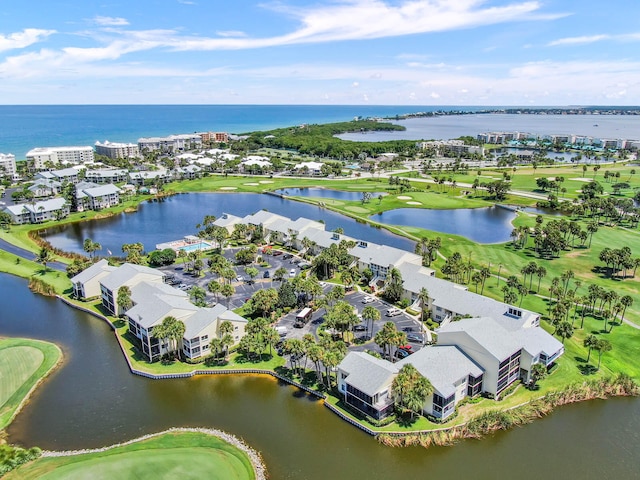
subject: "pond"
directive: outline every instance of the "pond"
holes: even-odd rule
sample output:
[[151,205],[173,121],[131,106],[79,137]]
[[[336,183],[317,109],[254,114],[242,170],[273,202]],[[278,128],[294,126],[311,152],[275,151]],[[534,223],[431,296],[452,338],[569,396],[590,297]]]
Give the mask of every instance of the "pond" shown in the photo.
[[82,243],[88,237],[102,245],[102,250],[97,254],[105,256],[110,252],[115,256],[121,255],[121,244],[139,242],[143,244],[147,252],[153,250],[156,244],[171,241],[196,232],[196,225],[202,221],[205,215],[214,215],[218,218],[223,212],[242,217],[262,209],[295,219],[302,217],[324,221],[328,231],[342,226],[346,235],[361,239],[366,238],[375,243],[384,244],[411,251],[414,249],[414,242],[386,231],[314,205],[281,198],[273,195],[245,193],[194,193],[171,196],[159,201],[145,202],[140,205],[137,212],[128,214],[123,213],[110,218],[70,224],[60,227],[46,229],[42,234],[51,244],[66,251],[83,253]]
[[[364,191],[349,191],[328,189],[322,188],[312,187],[310,188],[290,188],[278,190],[275,192],[289,196],[324,198],[336,200],[351,201],[362,201]],[[380,196],[385,196],[389,194],[386,192],[366,192],[371,195],[371,199],[376,199]]]
[[499,243],[509,241],[513,227],[511,223],[516,216],[515,211],[495,206],[482,208],[468,209],[431,209],[403,208],[391,210],[371,216],[370,219],[386,224],[416,227],[438,232],[462,236],[478,243]]
[[339,419],[319,402],[294,388],[264,377],[248,376],[226,376],[168,380],[150,380],[130,374],[111,331],[102,321],[66,306],[58,300],[32,294],[22,279],[0,274],[3,312],[0,316],[0,335],[35,338],[55,342],[63,347],[64,364],[44,382],[8,429],[9,440],[19,444],[57,450],[98,447],[124,441],[175,426],[208,427],[223,429],[242,438],[263,455],[271,478],[316,480],[420,478],[424,477],[490,479],[516,477],[523,480],[545,478],[578,478],[583,480],[609,478],[636,478],[640,467],[640,400],[628,398],[589,402],[562,408],[548,417],[512,431],[498,433],[482,440],[463,441],[453,447],[423,449],[419,447],[393,449],[381,446],[376,440]]

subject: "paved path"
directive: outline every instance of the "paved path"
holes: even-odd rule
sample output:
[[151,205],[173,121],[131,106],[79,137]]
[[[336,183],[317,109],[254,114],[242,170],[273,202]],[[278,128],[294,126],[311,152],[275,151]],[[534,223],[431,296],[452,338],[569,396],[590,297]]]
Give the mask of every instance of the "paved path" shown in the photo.
[[[33,261],[35,257],[34,253],[30,251],[14,245],[0,238],[0,249],[12,254],[20,257],[25,259]],[[60,262],[49,262],[46,266],[58,271],[66,272],[66,265]]]

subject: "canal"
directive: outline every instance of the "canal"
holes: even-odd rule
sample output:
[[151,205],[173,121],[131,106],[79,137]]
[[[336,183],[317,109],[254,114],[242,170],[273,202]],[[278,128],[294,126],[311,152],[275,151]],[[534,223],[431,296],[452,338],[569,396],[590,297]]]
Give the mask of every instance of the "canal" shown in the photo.
[[637,478],[640,467],[640,400],[627,398],[588,402],[562,408],[551,415],[532,424],[483,439],[464,441],[453,447],[393,449],[379,445],[374,439],[341,421],[318,401],[288,386],[267,378],[251,376],[227,376],[155,381],[130,374],[110,329],[102,321],[66,306],[61,301],[32,294],[22,279],[0,274],[2,309],[0,313],[0,335],[29,337],[55,342],[62,347],[65,357],[63,365],[39,387],[36,393],[8,429],[9,441],[51,449],[96,447],[122,441],[175,426],[196,426],[220,428],[241,437],[262,453],[272,479],[384,479],[428,477],[490,479],[503,478],[536,479],[548,477],[591,479],[614,478]]

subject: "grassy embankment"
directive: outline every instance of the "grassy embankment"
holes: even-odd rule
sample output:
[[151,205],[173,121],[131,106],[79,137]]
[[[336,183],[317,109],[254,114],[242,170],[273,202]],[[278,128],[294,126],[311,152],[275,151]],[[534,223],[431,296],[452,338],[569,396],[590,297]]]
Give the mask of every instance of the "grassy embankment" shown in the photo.
[[54,457],[45,456],[21,467],[7,475],[5,479],[45,479],[50,480],[74,478],[113,479],[133,479],[182,478],[235,479],[240,480],[257,478],[249,456],[245,452],[221,439],[205,433],[191,432],[176,432],[162,435],[93,453]]
[[56,345],[46,342],[28,339],[12,338],[2,338],[0,342],[0,387],[0,430],[6,428],[26,401],[33,390],[42,379],[46,377],[58,363],[62,356],[62,352]]

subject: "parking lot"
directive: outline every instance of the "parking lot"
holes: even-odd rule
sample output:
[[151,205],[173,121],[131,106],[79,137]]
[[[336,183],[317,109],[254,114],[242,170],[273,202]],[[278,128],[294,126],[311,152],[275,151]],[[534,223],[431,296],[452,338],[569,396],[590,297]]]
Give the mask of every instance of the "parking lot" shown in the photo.
[[[410,337],[407,342],[414,351],[422,347],[424,335],[419,321],[400,310],[394,315],[387,315],[388,310],[398,310],[376,296],[353,290],[347,293],[344,299],[360,314],[365,306],[372,306],[381,312],[381,319],[373,323],[373,331],[371,338],[364,323],[353,328],[354,339],[349,348],[352,352],[368,350],[380,351],[379,347],[372,340],[387,321],[393,322],[398,330],[404,332]],[[287,272],[285,278],[291,278],[300,273],[301,258],[274,249],[270,254],[262,254],[263,260],[268,263],[268,267],[252,264],[259,272],[254,281],[250,281],[244,270],[245,266],[234,265],[236,279],[231,283],[236,292],[228,299],[218,294],[218,301],[230,309],[234,309],[243,305],[257,290],[265,288],[279,288],[281,282],[273,280],[274,272],[282,266]],[[294,326],[299,309],[294,309],[278,321],[276,326],[285,328],[287,333],[280,336],[284,339],[291,338],[302,338],[307,332],[317,338],[317,329],[324,321],[325,309],[319,309],[313,313],[307,323],[300,328]],[[180,263],[160,268],[173,278],[173,285],[187,291],[197,284],[206,290],[207,282],[218,278],[206,269],[200,277],[195,277],[186,270],[184,263]],[[225,249],[224,256],[233,262],[238,248]],[[215,295],[207,292],[207,302],[212,306],[216,301]],[[322,282],[324,294],[328,292],[335,285]],[[265,279],[265,271],[269,272],[269,277]],[[431,340],[428,332],[425,341]]]

